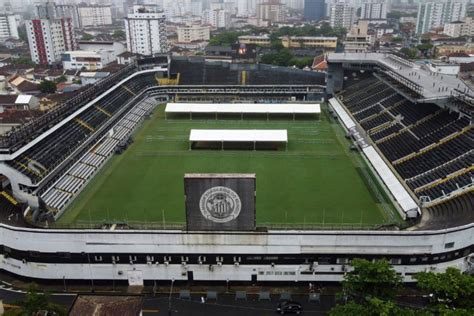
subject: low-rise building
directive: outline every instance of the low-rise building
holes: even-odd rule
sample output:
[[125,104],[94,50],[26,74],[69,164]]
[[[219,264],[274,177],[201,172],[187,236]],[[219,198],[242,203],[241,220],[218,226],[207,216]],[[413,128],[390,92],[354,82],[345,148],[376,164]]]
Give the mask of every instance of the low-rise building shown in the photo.
[[113,53],[106,51],[92,52],[94,51],[67,51],[62,54],[62,61],[64,70],[78,69],[95,70],[103,68],[106,65],[115,60]]
[[[296,36],[285,36],[280,38],[282,45],[287,48],[302,48],[306,47],[311,48],[322,48],[329,51],[335,51],[337,44],[337,37],[330,37]],[[272,44],[270,37],[268,35],[258,36],[239,36],[239,44],[251,44],[256,45],[262,47],[270,47]]]
[[401,17],[400,19],[400,23],[409,23],[416,24],[417,18],[415,17]]
[[11,50],[20,49],[26,47],[26,43],[23,41],[19,39],[13,38],[8,38],[1,43],[1,44],[7,48]]
[[21,76],[16,76],[9,80],[9,85],[12,90],[15,94],[25,94],[36,95],[40,93],[39,84],[36,83],[25,78]]
[[209,41],[210,37],[210,30],[209,26],[203,26],[195,24],[191,24],[193,25],[179,26],[177,29],[178,43],[190,43],[200,41]]
[[352,27],[346,37],[345,41],[343,42],[344,46],[344,51],[350,53],[357,53],[366,52],[370,50],[374,43],[374,37],[368,34],[368,21],[364,20],[365,21],[359,21],[358,25]]
[[127,65],[135,61],[140,55],[138,54],[127,51],[125,51],[117,56],[117,63],[120,65]]
[[458,64],[447,63],[439,62],[434,62],[434,61],[429,64],[429,68],[431,72],[439,74],[450,75],[454,76],[458,74],[460,70],[460,65]]
[[240,44],[244,44],[249,45],[251,44],[262,47],[270,47],[271,45],[271,41],[269,36],[267,35],[258,36],[250,35],[245,35],[243,36],[239,36],[238,39]]
[[311,68],[313,71],[323,73],[327,73],[328,66],[327,63],[326,59],[324,55],[321,55],[314,58]]
[[459,64],[470,63],[474,62],[474,55],[470,55],[465,53],[454,53],[447,56],[447,61],[450,63],[455,63]]
[[302,48],[306,47],[315,48],[323,48],[330,51],[334,51],[337,46],[337,37],[325,37],[303,36],[286,36],[281,38],[282,44],[285,48]]
[[39,99],[34,96],[30,95],[26,95],[20,94],[22,95],[0,95],[0,114],[6,111],[21,110],[29,110],[38,108],[39,103]]
[[46,68],[36,68],[33,73],[33,78],[36,82],[44,80],[55,81],[56,81],[63,76],[64,72],[62,69]]
[[83,85],[94,84],[98,81],[110,75],[110,73],[108,72],[81,72],[80,76],[81,84]]
[[15,111],[6,111],[0,114],[0,135],[4,135],[12,129],[22,125],[44,114],[38,110],[33,110],[19,111],[13,110]]
[[369,33],[370,33],[375,36],[375,38],[379,39],[389,34],[393,34],[395,31],[393,27],[387,24],[374,24],[370,23],[369,26]]
[[443,56],[447,56],[453,53],[459,53],[474,54],[474,43],[466,43],[464,44],[446,44],[435,46],[436,55],[439,57]]
[[126,47],[123,43],[116,41],[78,41],[78,45],[80,50],[88,51],[101,52],[103,51],[108,52],[112,55],[114,60],[117,59],[118,55],[126,51]]

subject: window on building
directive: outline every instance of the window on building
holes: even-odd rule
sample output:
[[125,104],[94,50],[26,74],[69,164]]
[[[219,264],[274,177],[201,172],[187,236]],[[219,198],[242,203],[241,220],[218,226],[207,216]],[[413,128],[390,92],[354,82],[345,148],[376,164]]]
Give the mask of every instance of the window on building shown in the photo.
[[455,243],[453,242],[447,242],[449,243],[445,243],[445,249],[453,248]]

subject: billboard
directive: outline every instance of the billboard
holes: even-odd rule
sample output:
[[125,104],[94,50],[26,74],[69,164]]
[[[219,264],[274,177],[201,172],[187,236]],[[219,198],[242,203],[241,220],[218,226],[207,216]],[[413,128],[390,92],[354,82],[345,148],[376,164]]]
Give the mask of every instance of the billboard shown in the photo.
[[188,230],[255,230],[255,204],[256,182],[255,174],[185,174],[184,179],[185,192],[186,220]]

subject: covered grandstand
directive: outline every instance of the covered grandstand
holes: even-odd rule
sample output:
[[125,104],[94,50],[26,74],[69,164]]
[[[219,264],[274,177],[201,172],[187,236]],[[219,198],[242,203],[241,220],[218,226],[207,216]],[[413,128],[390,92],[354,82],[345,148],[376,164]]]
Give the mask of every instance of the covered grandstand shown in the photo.
[[[472,193],[474,181],[474,132],[471,111],[459,111],[451,94],[452,90],[464,84],[454,77],[443,78],[438,75],[431,75],[410,62],[405,62],[397,57],[380,57],[376,62],[373,56],[348,55],[334,54],[328,60],[345,73],[352,75],[355,68],[345,69],[338,66],[340,61],[353,62],[360,59],[364,69],[373,65],[371,71],[358,78],[353,78],[329,102],[351,135],[364,135],[364,146],[372,146],[388,165],[392,171],[417,203],[426,209],[426,219],[431,215],[429,227],[434,227],[438,217],[439,225],[447,225],[441,209],[446,208],[446,215],[452,223],[470,223],[474,218],[471,206],[468,201],[472,201]],[[429,77],[429,81],[418,79],[420,86],[411,85],[404,79],[421,76]],[[382,74],[390,70],[400,77],[397,85],[393,83],[395,75],[388,79]],[[454,207],[458,209],[459,213],[453,212]],[[407,89],[412,89],[412,93],[407,93]],[[437,90],[432,87],[444,87]],[[386,65],[384,69],[377,68]]]

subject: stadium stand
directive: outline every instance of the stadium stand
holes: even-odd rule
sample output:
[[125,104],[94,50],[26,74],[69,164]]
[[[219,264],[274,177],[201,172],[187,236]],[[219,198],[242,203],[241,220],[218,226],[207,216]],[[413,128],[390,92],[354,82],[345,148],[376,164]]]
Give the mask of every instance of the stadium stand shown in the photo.
[[100,81],[96,84],[88,87],[64,103],[38,118],[27,123],[18,128],[14,129],[0,138],[0,147],[2,151],[13,152],[22,146],[31,141],[55,124],[64,119],[67,115],[71,114],[89,101],[98,96],[99,94],[113,86],[117,82],[127,77],[137,70],[137,66],[130,64],[108,77]]
[[425,229],[442,229],[447,227],[464,225],[466,222],[470,223],[474,222],[474,213],[472,207],[474,204],[474,191],[471,190],[454,198],[429,207],[427,211],[430,217],[429,221],[426,221],[423,227]]
[[73,123],[64,125],[58,129],[49,137],[42,140],[15,159],[8,162],[12,167],[32,178],[34,183],[38,182],[53,169],[57,166],[92,134],[103,125],[126,104],[135,97],[137,93],[153,85],[154,85],[154,74],[150,73],[123,84],[122,89],[101,99],[92,106],[75,117]]
[[20,226],[25,226],[25,222],[22,213],[22,209],[23,205],[22,205],[13,197],[11,193],[6,190],[2,190],[0,193],[0,221],[3,223],[8,223],[9,225]]
[[[67,205],[80,191],[103,165],[106,160],[113,155],[117,147],[127,141],[133,131],[158,103],[153,99],[147,98],[140,101],[125,115],[118,122],[113,128],[113,133],[105,135],[96,143],[67,171],[47,190],[41,194],[41,198],[44,202],[49,210],[56,214],[64,209]],[[132,88],[139,88],[137,86]]]
[[314,72],[302,72],[298,70],[261,64],[254,65],[242,64],[235,64],[224,62],[206,62],[204,58],[180,57],[173,57],[170,70],[170,74],[180,74],[180,85],[211,85],[215,84],[222,85],[236,85],[241,84],[256,85],[279,84],[286,84],[290,83],[294,85],[305,84],[319,84],[324,85],[325,79],[325,74]]
[[[414,103],[406,99],[390,86],[372,76],[342,91],[338,96],[348,111],[365,131],[404,181],[417,197],[426,201],[450,200],[455,193],[471,188],[474,182],[474,173],[472,169],[474,158],[474,130],[472,126],[472,118],[449,109],[442,109],[438,105],[430,103]],[[444,208],[454,208],[450,205],[446,207],[441,204],[432,210],[437,213]],[[360,87],[370,87],[365,89]]]

